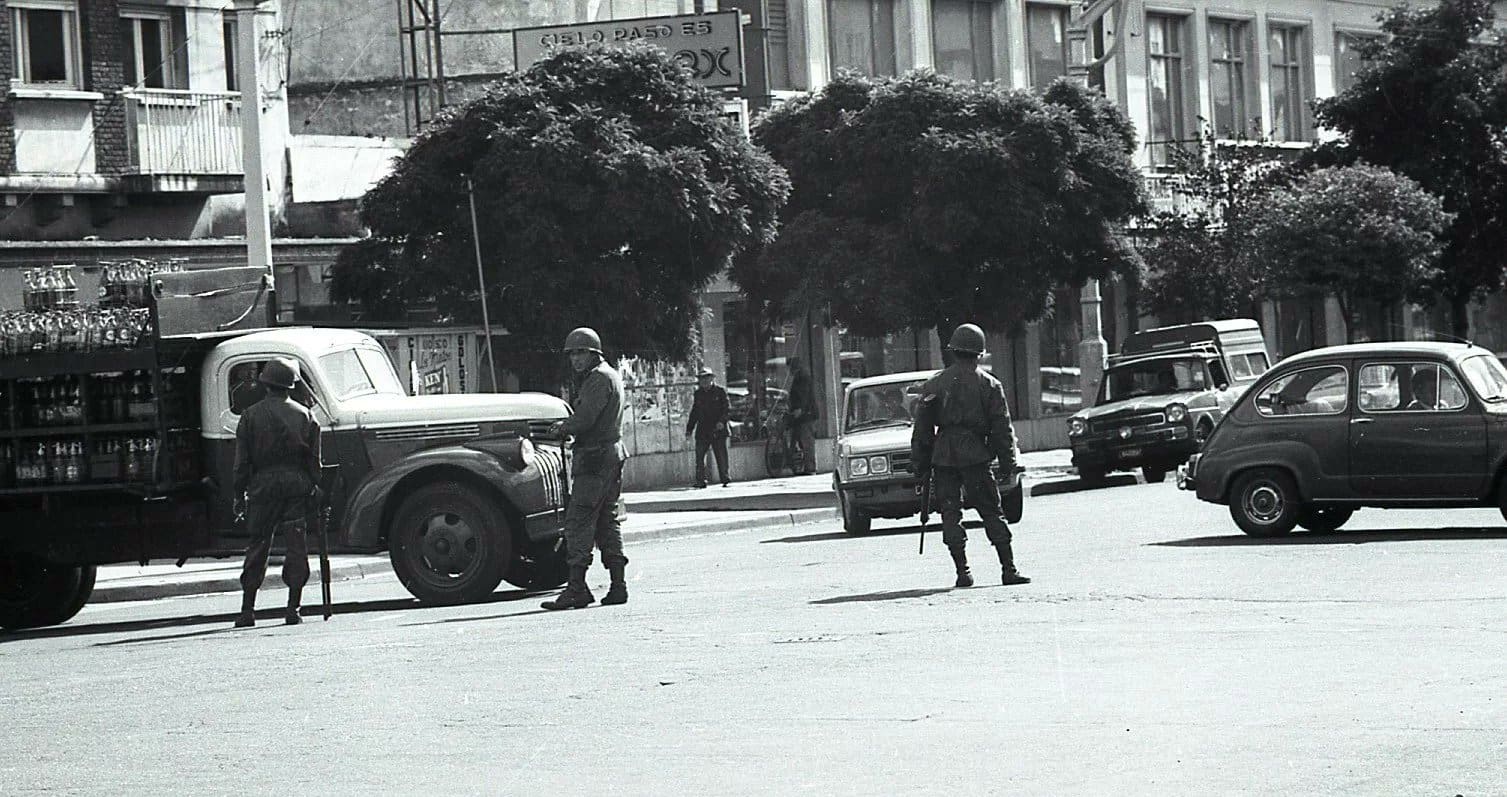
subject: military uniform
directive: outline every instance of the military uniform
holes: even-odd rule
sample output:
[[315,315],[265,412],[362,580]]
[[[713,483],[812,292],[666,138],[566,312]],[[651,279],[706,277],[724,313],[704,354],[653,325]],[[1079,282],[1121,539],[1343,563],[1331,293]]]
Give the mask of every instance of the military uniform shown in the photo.
[[[267,397],[244,410],[237,426],[233,495],[246,495],[246,519],[250,539],[240,580],[243,591],[243,609],[238,625],[251,625],[256,592],[263,583],[274,534],[280,532],[284,535],[285,552],[282,577],[289,590],[287,622],[296,624],[302,589],[310,578],[306,537],[309,503],[317,485],[321,464],[319,425],[308,408],[286,396],[270,391]],[[291,386],[278,384],[283,372],[270,366],[262,381],[287,389]],[[296,368],[288,371],[296,379]]]
[[620,374],[600,357],[600,342],[593,331],[587,339],[578,329],[567,338],[567,351],[584,349],[598,353],[597,364],[577,376],[573,393],[572,416],[559,424],[559,430],[572,436],[572,488],[565,518],[565,539],[570,577],[567,587],[557,600],[544,603],[545,608],[580,608],[595,600],[584,580],[593,559],[593,546],[600,550],[602,561],[611,574],[612,584],[602,603],[606,605],[626,602],[627,594],[623,574],[628,559],[623,552],[621,521],[618,510],[626,451],[621,441],[621,425],[626,400]]
[[[1002,384],[970,358],[960,358],[925,383],[921,391],[912,437],[912,459],[919,473],[934,473],[934,494],[940,506],[944,540],[957,568],[957,586],[972,586],[973,580],[966,561],[966,533],[962,524],[964,496],[979,514],[990,542],[996,547],[1005,584],[1027,582],[1014,566],[1011,533],[1001,507],[999,489],[990,465],[996,458],[1001,473],[1013,474],[1019,454]],[[973,334],[954,335],[953,350],[978,355],[983,351],[983,332],[967,324],[977,331],[975,344]]]

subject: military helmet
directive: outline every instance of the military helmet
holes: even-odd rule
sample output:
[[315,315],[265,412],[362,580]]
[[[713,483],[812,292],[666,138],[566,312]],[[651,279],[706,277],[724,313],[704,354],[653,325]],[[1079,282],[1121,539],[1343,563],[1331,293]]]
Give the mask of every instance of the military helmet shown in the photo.
[[292,390],[300,377],[298,364],[289,358],[274,358],[266,363],[259,376],[259,381],[267,385]]
[[575,350],[589,350],[598,354],[602,353],[600,337],[595,330],[587,327],[581,327],[573,330],[566,337],[564,348],[567,352]]
[[948,348],[954,351],[969,353],[977,355],[982,354],[985,350],[985,334],[979,326],[969,323],[958,326],[952,333]]

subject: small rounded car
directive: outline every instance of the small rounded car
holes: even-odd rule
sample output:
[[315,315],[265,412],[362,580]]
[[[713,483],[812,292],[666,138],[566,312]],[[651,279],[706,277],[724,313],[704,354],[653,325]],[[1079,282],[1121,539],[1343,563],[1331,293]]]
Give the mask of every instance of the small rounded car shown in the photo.
[[[833,477],[845,530],[861,534],[870,530],[872,518],[904,518],[919,514],[926,485],[913,473],[910,448],[914,408],[922,387],[937,371],[912,371],[853,380],[844,393],[842,420],[835,446],[836,464]],[[1020,472],[1002,475],[996,470],[1006,521],[1019,522],[1023,508]],[[939,507],[934,499],[932,509]]]
[[1202,450],[1177,470],[1178,487],[1194,491],[1200,500],[1227,505],[1234,522],[1247,534],[1258,537],[1282,536],[1297,526],[1322,533],[1337,530],[1361,507],[1405,508],[1498,507],[1507,516],[1503,476],[1507,466],[1507,370],[1491,351],[1467,343],[1395,342],[1328,347],[1292,356],[1271,369],[1243,395],[1212,432]]

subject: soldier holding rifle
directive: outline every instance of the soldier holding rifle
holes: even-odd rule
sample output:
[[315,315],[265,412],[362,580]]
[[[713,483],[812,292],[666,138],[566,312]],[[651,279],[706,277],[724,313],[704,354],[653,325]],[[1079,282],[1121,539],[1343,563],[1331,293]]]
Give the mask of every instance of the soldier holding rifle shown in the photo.
[[985,337],[981,327],[964,323],[954,331],[948,344],[955,361],[924,384],[918,402],[912,438],[912,463],[918,476],[931,482],[927,493],[936,495],[943,521],[943,538],[956,567],[956,587],[969,587],[974,583],[966,557],[966,533],[961,522],[964,496],[978,512],[991,542],[996,548],[1005,585],[1030,583],[1015,567],[1009,528],[1002,511],[999,490],[990,466],[997,457],[1000,472],[1014,475],[1017,463],[1015,436],[1002,384],[979,366],[979,358],[985,349]]

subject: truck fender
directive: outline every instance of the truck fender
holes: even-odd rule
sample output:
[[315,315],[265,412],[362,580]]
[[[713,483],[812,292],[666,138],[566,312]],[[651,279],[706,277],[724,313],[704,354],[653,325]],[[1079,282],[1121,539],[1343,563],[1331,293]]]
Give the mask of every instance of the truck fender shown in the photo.
[[518,524],[527,516],[548,507],[549,499],[537,465],[512,462],[490,451],[461,445],[451,445],[415,452],[374,473],[351,492],[346,507],[346,522],[341,530],[340,544],[358,550],[381,550],[386,548],[387,527],[397,507],[407,495],[420,486],[440,481],[457,481],[481,487],[498,500],[510,522]]

